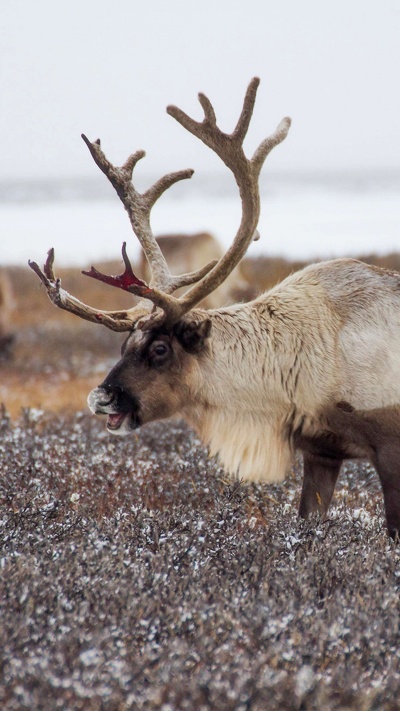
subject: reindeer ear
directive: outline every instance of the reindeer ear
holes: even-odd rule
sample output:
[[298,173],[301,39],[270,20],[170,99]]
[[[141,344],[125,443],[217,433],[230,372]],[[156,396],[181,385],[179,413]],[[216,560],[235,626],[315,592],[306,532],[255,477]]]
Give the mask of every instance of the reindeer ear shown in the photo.
[[203,349],[206,339],[209,337],[211,329],[211,319],[207,318],[199,322],[182,320],[177,323],[174,328],[174,333],[186,351],[193,353],[198,353]]

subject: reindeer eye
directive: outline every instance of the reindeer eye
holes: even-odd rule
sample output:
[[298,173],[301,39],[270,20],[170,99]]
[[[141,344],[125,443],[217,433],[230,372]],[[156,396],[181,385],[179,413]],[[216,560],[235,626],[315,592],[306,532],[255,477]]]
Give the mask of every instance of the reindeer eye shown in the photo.
[[170,348],[168,344],[161,341],[157,341],[152,344],[150,351],[150,356],[156,359],[156,361],[164,360],[169,353],[170,352]]
[[166,354],[168,350],[167,346],[164,344],[159,344],[154,347],[154,354],[158,356],[161,356]]

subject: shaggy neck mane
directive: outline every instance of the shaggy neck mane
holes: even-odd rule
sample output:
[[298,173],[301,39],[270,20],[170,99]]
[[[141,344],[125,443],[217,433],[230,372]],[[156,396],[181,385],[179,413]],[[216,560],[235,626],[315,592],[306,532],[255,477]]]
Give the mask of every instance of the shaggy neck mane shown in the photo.
[[275,482],[283,480],[290,466],[293,456],[293,452],[288,442],[283,440],[279,432],[279,427],[277,423],[260,422],[259,418],[248,413],[244,416],[241,412],[232,412],[226,413],[222,408],[208,412],[206,417],[192,418],[191,423],[199,433],[200,437],[209,445],[210,456],[218,456],[226,471],[233,477],[253,481]]
[[[281,438],[282,422],[290,405],[290,396],[285,397],[286,403],[282,403],[282,387],[281,383],[274,398],[274,380],[268,375],[268,343],[266,324],[263,324],[263,339],[259,338],[261,326],[259,319],[249,318],[248,313],[252,306],[246,305],[207,313],[212,318],[212,333],[210,351],[203,357],[197,372],[196,387],[190,404],[183,415],[197,431],[204,442],[208,444],[211,456],[217,455],[224,467],[232,476],[250,480],[279,481],[283,479],[290,465],[293,454],[290,444]],[[259,388],[262,381],[269,381],[269,398],[263,398]]]

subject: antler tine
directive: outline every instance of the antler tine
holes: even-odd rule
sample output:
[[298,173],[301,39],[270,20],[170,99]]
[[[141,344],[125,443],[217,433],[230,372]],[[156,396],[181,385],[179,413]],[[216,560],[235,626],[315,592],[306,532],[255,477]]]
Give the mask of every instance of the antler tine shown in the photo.
[[285,117],[280,122],[275,132],[265,139],[260,145],[255,152],[252,159],[252,164],[258,175],[260,173],[262,166],[266,158],[272,149],[285,139],[291,126],[291,120],[289,117]]
[[168,174],[159,179],[151,188],[149,188],[143,196],[151,209],[160,196],[170,187],[177,182],[184,179],[190,179],[194,173],[194,169],[187,169]]
[[[47,289],[48,296],[54,305],[93,323],[101,324],[114,331],[122,332],[132,330],[137,318],[132,319],[131,311],[109,311],[97,310],[85,304],[61,288],[61,280],[55,277],[53,272],[54,252],[53,248],[49,250],[47,259],[42,271],[36,262],[29,260],[28,263],[30,267],[38,276]],[[146,312],[142,311],[140,316],[144,316]]]
[[194,284],[200,280],[214,268],[219,261],[216,259],[211,261],[199,270],[173,277],[174,285],[173,291],[177,290],[180,288],[188,286]]
[[238,121],[236,127],[233,132],[233,136],[242,143],[247,133],[249,127],[253,112],[258,88],[261,80],[257,77],[254,77],[251,81],[247,89],[241,113]]
[[82,138],[89,150],[95,163],[110,181],[117,192],[125,181],[121,181],[121,177],[118,173],[123,173],[125,180],[127,177],[130,181],[132,177],[133,171],[138,161],[145,157],[145,151],[141,150],[136,151],[134,154],[130,155],[124,165],[120,168],[113,166],[109,160],[106,157],[101,147],[101,142],[99,138],[92,142],[88,139],[85,134],[81,134]]
[[203,123],[207,122],[211,126],[216,127],[216,115],[213,107],[210,101],[206,95],[202,93],[199,93],[198,98],[201,105],[203,109],[205,117]]

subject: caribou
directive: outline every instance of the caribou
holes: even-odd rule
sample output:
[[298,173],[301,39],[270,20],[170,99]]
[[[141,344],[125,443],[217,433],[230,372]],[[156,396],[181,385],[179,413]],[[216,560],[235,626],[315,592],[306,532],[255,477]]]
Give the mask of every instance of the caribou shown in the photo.
[[15,336],[11,329],[12,327],[12,312],[15,305],[13,291],[10,279],[6,271],[1,271],[0,274],[0,362],[8,360],[12,358],[12,350],[15,340]]
[[[163,193],[177,182],[192,177],[192,169],[164,175],[142,195],[133,187],[133,170],[146,153],[137,151],[119,168],[105,157],[99,139],[93,142],[82,136],[97,166],[108,178],[121,200],[148,261],[151,277],[147,282],[135,275],[123,243],[124,273],[111,277],[92,268],[84,274],[139,297],[139,302],[125,311],[100,311],[81,302],[64,290],[54,272],[54,249],[50,250],[43,270],[34,262],[29,263],[44,285],[52,302],[58,307],[113,330],[127,333],[119,360],[102,383],[89,394],[88,403],[93,414],[106,415],[108,432],[122,435],[155,420],[179,415],[192,426],[229,473],[244,480],[281,481],[291,466],[296,448],[304,450],[304,475],[300,506],[300,516],[327,512],[343,459],[349,456],[370,456],[376,445],[385,449],[388,438],[370,443],[371,426],[365,434],[357,450],[356,424],[365,422],[354,410],[369,411],[369,421],[381,420],[382,410],[400,402],[400,275],[347,257],[309,265],[250,302],[207,310],[197,306],[228,278],[258,235],[257,227],[260,213],[259,174],[269,152],[286,138],[291,122],[285,117],[272,134],[263,140],[249,159],[242,146],[252,117],[259,81],[256,77],[249,84],[237,124],[230,135],[219,128],[213,104],[203,93],[198,96],[205,118],[198,122],[175,106],[166,107],[169,115],[217,154],[236,179],[243,212],[237,232],[225,254],[194,272],[173,276],[151,229],[150,211]],[[385,492],[384,498],[392,537],[400,530],[400,488],[385,455],[373,458]],[[345,440],[342,421],[332,416],[332,409],[341,400],[349,403],[353,423]],[[178,296],[173,294],[184,286],[186,290]],[[389,440],[397,438],[394,427]]]

